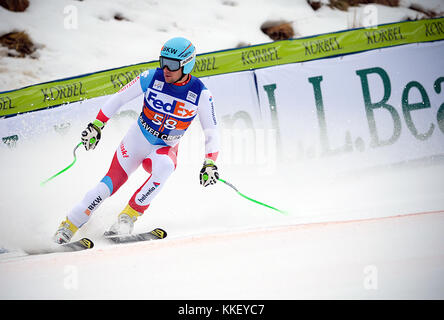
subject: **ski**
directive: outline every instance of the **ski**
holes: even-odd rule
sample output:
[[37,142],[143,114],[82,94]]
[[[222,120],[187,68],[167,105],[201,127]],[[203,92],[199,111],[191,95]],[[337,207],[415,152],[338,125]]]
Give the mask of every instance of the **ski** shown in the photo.
[[[24,253],[29,255],[48,254],[52,253],[73,252],[85,250],[90,249],[94,247],[93,241],[87,238],[83,238],[74,242],[58,245],[54,244],[46,248],[42,248],[25,250]],[[112,235],[105,233],[104,238],[111,242],[116,244],[138,242],[142,241],[146,241],[157,240],[166,238],[167,232],[160,228],[156,228],[151,231],[142,233],[125,235]],[[9,251],[1,247],[0,253],[8,253]]]
[[89,239],[87,238],[83,238],[79,240],[71,243],[64,244],[60,246],[62,248],[62,252],[68,252],[79,251],[93,248],[94,247],[94,243]]
[[127,243],[144,241],[157,240],[166,238],[167,234],[168,233],[164,230],[160,228],[155,228],[154,230],[147,232],[135,234],[121,235],[117,235],[106,233],[104,235],[105,239],[106,239],[114,243],[120,244],[121,243]]
[[40,249],[36,249],[26,250],[25,252],[30,255],[43,254],[53,253],[68,252],[73,252],[90,249],[94,247],[94,242],[87,238],[82,238],[82,239],[72,242],[64,244],[51,246],[51,247]]

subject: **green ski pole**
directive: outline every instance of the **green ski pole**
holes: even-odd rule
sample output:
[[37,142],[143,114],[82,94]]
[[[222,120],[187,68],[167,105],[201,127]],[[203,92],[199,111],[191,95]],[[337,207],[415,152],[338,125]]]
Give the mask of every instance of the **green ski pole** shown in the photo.
[[83,143],[81,142],[79,143],[78,143],[76,147],[75,147],[73,151],[74,159],[72,163],[68,166],[62,170],[52,176],[39,184],[42,186],[44,185],[51,180],[69,169],[74,165],[77,159],[76,155],[76,151]]
[[229,182],[225,180],[219,178],[217,179],[230,187],[237,192],[237,194],[248,200],[260,205],[264,206],[285,215],[287,215],[289,214],[285,211],[281,210],[269,205],[256,200],[249,197],[240,192],[236,187]]

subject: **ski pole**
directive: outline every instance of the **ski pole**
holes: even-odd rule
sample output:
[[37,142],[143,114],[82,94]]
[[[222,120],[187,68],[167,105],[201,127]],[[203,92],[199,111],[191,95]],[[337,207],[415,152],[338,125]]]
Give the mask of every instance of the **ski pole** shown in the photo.
[[74,159],[71,164],[62,170],[52,176],[39,184],[42,186],[48,182],[62,173],[66,171],[74,165],[77,159],[76,154],[76,150],[84,143],[80,142],[79,142],[74,149],[73,152]]
[[281,210],[269,205],[256,200],[249,197],[240,192],[234,185],[227,181],[220,178],[217,180],[222,182],[233,189],[233,190],[237,192],[237,194],[248,200],[276,211],[282,214],[287,215],[288,215],[288,212]]

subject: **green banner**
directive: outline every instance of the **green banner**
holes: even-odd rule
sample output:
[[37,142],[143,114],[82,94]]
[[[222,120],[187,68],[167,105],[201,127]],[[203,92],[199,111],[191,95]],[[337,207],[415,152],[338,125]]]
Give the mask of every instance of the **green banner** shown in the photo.
[[[444,40],[444,18],[437,18],[417,21],[409,21],[384,25],[375,27],[350,30],[304,38],[280,41],[236,49],[220,51],[197,55],[196,62],[192,75],[200,77],[261,68],[284,64],[293,63],[359,52],[404,44]],[[35,85],[15,90],[0,93],[0,117],[8,116],[51,107],[115,93],[143,71],[160,66],[157,61],[153,61],[79,76]]]

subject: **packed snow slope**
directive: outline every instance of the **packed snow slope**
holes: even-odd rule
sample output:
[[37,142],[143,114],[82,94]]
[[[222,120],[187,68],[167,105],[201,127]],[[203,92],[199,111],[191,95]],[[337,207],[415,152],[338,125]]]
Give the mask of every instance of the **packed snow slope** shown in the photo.
[[237,233],[140,243],[87,251],[70,254],[58,254],[0,261],[0,298],[5,299],[170,299],[437,299],[443,299],[444,280],[442,275],[444,270],[443,243],[444,212],[439,213],[350,223],[303,225],[283,228],[259,230],[248,233]]
[[[261,174],[255,167],[242,162],[230,163],[230,156],[218,163],[221,175],[249,196],[287,211],[287,216],[243,199],[222,183],[203,189],[197,181],[202,159],[202,153],[190,152],[189,144],[201,134],[194,124],[180,145],[177,169],[145,214],[136,223],[135,232],[150,230],[154,227],[161,227],[168,231],[168,238],[161,241],[128,245],[108,245],[101,240],[101,235],[114,221],[132,194],[148,177],[141,167],[116,194],[103,203],[74,239],[85,236],[97,242],[95,248],[85,252],[52,254],[37,256],[21,256],[16,252],[0,254],[0,298],[39,298],[48,299],[64,298],[225,299],[369,298],[444,298],[444,187],[442,163],[422,163],[337,174],[334,169],[301,167],[296,164],[277,164],[273,169]],[[2,198],[0,210],[0,245],[10,250],[31,249],[47,247],[55,230],[70,208],[83,197],[84,193],[98,182],[107,170],[114,151],[133,119],[122,118],[111,120],[97,149],[90,152],[79,150],[77,164],[42,188],[39,183],[72,161],[72,149],[81,130],[80,125],[65,136],[42,137],[18,145],[16,149],[1,151],[1,170]]]

